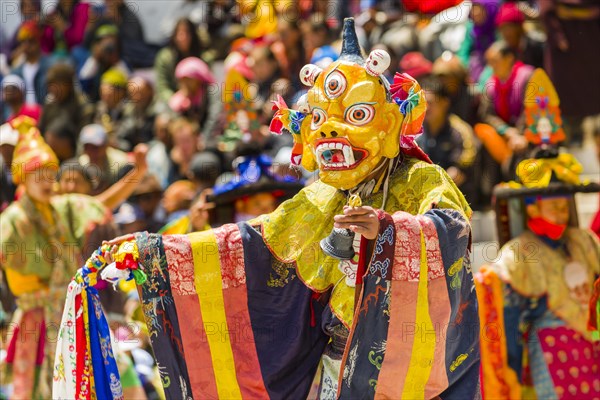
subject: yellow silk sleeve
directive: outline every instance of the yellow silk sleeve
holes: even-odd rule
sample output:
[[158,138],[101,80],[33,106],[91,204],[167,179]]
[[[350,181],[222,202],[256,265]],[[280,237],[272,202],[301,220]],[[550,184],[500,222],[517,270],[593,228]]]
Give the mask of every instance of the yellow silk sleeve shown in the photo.
[[23,294],[38,291],[47,288],[47,286],[41,282],[38,276],[33,274],[22,274],[10,268],[4,269],[5,275],[9,288],[14,295],[18,297]]

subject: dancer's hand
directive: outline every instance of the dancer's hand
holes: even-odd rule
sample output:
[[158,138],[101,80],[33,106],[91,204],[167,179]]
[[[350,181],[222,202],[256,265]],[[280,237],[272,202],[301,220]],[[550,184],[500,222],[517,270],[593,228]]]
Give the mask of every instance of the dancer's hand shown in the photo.
[[379,220],[376,212],[373,208],[368,206],[354,207],[344,206],[343,215],[336,215],[334,218],[334,227],[338,228],[347,229],[362,235],[368,240],[372,240],[377,237],[379,229]]
[[113,261],[112,255],[118,250],[120,244],[127,241],[135,240],[135,234],[126,234],[128,235],[123,235],[113,239],[109,241],[103,241],[102,245],[109,245],[110,247],[109,251],[104,252],[103,256],[108,264],[112,263]]

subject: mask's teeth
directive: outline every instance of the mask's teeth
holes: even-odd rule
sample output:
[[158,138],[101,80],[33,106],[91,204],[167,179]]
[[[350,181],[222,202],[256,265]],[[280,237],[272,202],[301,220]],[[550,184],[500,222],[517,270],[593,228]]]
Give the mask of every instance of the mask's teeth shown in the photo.
[[351,146],[344,145],[343,148],[344,157],[345,161],[348,165],[353,165],[355,162],[352,150],[350,147]]

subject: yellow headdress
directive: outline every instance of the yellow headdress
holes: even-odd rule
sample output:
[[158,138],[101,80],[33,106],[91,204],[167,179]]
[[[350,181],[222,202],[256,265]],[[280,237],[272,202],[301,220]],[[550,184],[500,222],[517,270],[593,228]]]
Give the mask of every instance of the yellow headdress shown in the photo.
[[13,180],[15,184],[23,183],[26,173],[32,172],[43,167],[59,168],[59,161],[55,153],[44,140],[39,131],[34,120],[28,117],[22,116],[11,121],[11,126],[19,132],[19,139],[15,148],[12,166]]

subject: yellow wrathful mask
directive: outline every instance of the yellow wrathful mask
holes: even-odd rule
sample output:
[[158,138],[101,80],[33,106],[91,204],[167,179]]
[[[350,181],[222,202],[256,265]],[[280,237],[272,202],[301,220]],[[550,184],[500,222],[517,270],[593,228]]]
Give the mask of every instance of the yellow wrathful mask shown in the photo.
[[301,81],[312,88],[298,102],[298,110],[288,110],[281,100],[275,104],[277,110],[270,129],[277,134],[284,128],[292,132],[294,139],[294,148],[292,152],[292,163],[311,171],[319,169],[319,177],[324,182],[341,190],[351,190],[366,180],[385,160],[396,158],[401,149],[418,152],[417,157],[427,159],[414,142],[414,135],[420,132],[425,109],[425,101],[419,85],[407,75],[397,74],[391,87],[383,75],[390,63],[390,56],[383,50],[373,50],[366,61],[362,58],[352,19],[345,19],[342,51],[339,59],[324,70],[315,65],[306,65],[300,72]]

